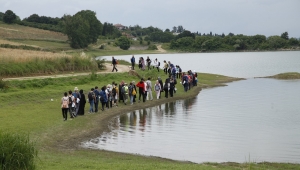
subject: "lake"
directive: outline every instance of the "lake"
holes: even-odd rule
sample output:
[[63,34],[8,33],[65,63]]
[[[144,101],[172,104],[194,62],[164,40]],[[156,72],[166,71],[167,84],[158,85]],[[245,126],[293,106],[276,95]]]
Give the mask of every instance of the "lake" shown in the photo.
[[[229,83],[228,86],[202,90],[196,98],[172,102],[123,114],[112,119],[109,126],[111,130],[94,139],[84,142],[83,147],[146,155],[156,156],[178,160],[185,160],[198,163],[207,162],[245,162],[249,161],[262,162],[262,161],[300,163],[300,80],[257,79],[252,77],[267,76],[285,72],[300,72],[300,52],[256,52],[252,53],[221,53],[187,54],[170,54],[148,55],[152,58],[156,57],[171,61],[175,64],[179,63],[184,70],[189,69],[237,77],[249,78],[247,80]],[[116,58],[128,60],[130,56]],[[200,62],[189,62],[189,60],[195,60]]]

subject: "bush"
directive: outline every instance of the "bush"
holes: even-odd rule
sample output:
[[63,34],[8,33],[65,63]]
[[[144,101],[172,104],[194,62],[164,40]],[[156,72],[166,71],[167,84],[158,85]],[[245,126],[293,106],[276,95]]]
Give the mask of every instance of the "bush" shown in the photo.
[[30,142],[28,136],[0,132],[0,169],[7,170],[11,170],[24,169],[31,170],[35,169],[35,164],[34,160],[37,156],[37,151],[35,147],[34,143]]
[[0,91],[2,91],[6,92],[7,91],[9,87],[8,82],[2,80],[4,79],[0,77]]
[[156,45],[152,44],[153,45],[149,45],[147,50],[158,50],[158,49]]

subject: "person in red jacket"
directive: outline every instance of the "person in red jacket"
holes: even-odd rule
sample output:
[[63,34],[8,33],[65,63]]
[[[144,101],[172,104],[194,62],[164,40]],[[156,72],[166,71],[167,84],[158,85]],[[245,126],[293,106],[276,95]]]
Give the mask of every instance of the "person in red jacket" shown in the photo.
[[136,85],[139,89],[139,103],[141,100],[141,95],[143,99],[143,102],[145,102],[145,87],[144,80],[142,77],[141,81],[136,84]]

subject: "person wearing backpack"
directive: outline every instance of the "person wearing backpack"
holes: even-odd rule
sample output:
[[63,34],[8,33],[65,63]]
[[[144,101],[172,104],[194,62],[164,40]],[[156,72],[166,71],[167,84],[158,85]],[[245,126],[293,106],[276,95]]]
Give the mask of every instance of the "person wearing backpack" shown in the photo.
[[68,95],[66,91],[64,94],[64,95],[61,100],[61,106],[62,110],[63,120],[66,121],[67,119],[67,115],[69,107],[68,104],[69,106],[69,97],[66,95]]
[[95,113],[99,112],[98,111],[99,99],[99,93],[100,93],[97,86],[95,86],[95,88],[93,92],[94,92],[95,96],[95,106],[94,104],[95,109]]
[[180,66],[178,64],[178,79],[181,79],[182,75],[182,70]]
[[72,92],[70,89],[68,94],[70,95],[68,95],[69,101],[68,105],[69,109],[68,109],[70,116],[71,119],[75,117],[74,113],[75,115],[75,98],[72,94]]
[[99,95],[100,95],[100,101],[102,106],[101,110],[104,111],[104,108],[106,104],[107,100],[107,96],[105,90],[106,90],[106,86],[103,86],[101,89],[101,91]]
[[150,76],[146,82],[147,86],[147,100],[151,100],[152,101],[153,100],[152,91],[152,84],[150,80],[151,79]]
[[184,91],[187,92],[188,88],[188,83],[189,79],[187,73],[183,73],[182,84],[184,87]]
[[128,87],[128,93],[130,101],[130,104],[133,105],[133,100],[134,96],[136,93],[136,91],[135,90],[132,82],[131,81]]
[[151,66],[150,68],[151,65],[151,61],[152,62],[150,58],[149,57],[148,55],[146,60],[148,69],[149,70],[151,70]]
[[157,79],[155,84],[154,89],[156,93],[156,98],[159,99],[160,97],[161,90],[161,86],[158,80]]
[[116,71],[117,72],[118,72],[117,67],[116,69],[117,61],[113,56],[112,58],[112,62],[113,68],[112,73],[115,69]]
[[90,108],[88,113],[93,113],[94,112],[93,108],[94,108],[95,97],[94,88],[91,88],[91,90],[88,94],[88,99],[90,104]]
[[79,106],[79,102],[76,101],[81,100],[81,96],[79,92],[78,91],[78,87],[75,87],[74,90],[75,91],[71,94],[74,96],[75,106],[75,115],[74,113],[75,117],[77,117],[80,105]]

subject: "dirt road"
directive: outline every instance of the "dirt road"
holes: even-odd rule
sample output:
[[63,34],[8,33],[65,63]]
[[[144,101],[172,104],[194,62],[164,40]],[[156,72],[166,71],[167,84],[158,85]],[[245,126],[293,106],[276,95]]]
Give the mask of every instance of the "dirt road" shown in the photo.
[[[17,80],[28,80],[37,79],[54,78],[69,77],[76,76],[87,75],[91,74],[91,72],[88,72],[84,73],[80,73],[66,74],[48,75],[41,76],[23,77],[5,78],[3,78],[4,81]],[[96,74],[110,73],[116,73],[115,71],[113,72],[112,71],[113,66],[111,64],[107,63],[105,63],[106,69],[102,71],[97,72]],[[126,65],[117,65],[118,72],[128,72],[130,69],[130,67]]]

